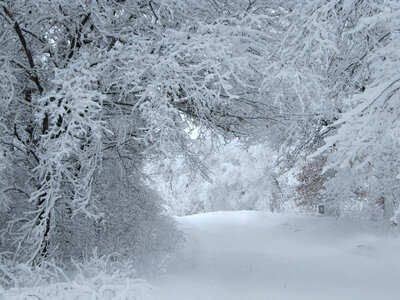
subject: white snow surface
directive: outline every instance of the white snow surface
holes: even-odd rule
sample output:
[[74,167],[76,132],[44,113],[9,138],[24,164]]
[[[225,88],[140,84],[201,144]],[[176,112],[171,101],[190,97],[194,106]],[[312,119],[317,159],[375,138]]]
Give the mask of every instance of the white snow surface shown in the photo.
[[177,218],[179,225],[185,233],[186,241],[183,248],[172,256],[165,274],[149,280],[156,300],[218,300],[313,299],[400,299],[400,238],[388,229],[386,233],[380,229],[374,228],[373,224],[352,220],[329,217],[286,215],[257,212],[241,211],[208,213]]

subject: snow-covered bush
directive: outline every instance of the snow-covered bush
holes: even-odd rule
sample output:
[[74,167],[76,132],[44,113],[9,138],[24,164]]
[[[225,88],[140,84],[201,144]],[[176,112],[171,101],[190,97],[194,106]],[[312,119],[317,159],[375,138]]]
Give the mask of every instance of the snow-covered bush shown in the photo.
[[324,185],[328,179],[333,177],[336,173],[332,169],[324,173],[323,170],[327,161],[327,156],[319,156],[313,159],[300,163],[296,164],[301,166],[296,175],[297,183],[295,189],[295,195],[294,199],[297,206],[304,211],[316,211],[319,204],[329,205],[332,199],[322,194],[325,189]]
[[[94,299],[98,300],[115,299],[150,299],[151,291],[151,287],[143,280],[139,278],[134,268],[134,263],[128,259],[123,260],[113,258],[112,256],[99,256],[95,250],[92,255],[81,262],[74,262],[74,269],[67,274],[53,262],[47,262],[40,267],[36,267],[32,268],[22,264],[15,264],[4,259],[1,260],[0,273],[2,279],[0,287],[0,298],[18,300],[35,298],[40,299],[53,299],[57,300],[80,299]],[[1,286],[13,286],[5,291]]]

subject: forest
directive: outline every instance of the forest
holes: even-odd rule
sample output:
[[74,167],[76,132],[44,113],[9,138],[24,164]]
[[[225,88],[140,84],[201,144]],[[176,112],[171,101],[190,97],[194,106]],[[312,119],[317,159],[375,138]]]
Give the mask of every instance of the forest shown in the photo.
[[[350,219],[373,223],[397,233],[400,215],[400,2],[396,0],[181,0],[0,0],[0,298],[13,299],[8,292],[12,290],[16,299],[30,299],[21,294],[52,283],[75,295],[88,292],[95,299],[139,299],[149,288],[143,278],[156,275],[166,268],[169,256],[183,247],[186,239],[175,217],[222,211],[254,211],[278,214],[315,215],[322,204],[326,217],[345,222]],[[39,299],[74,299],[72,295],[56,298],[54,290],[47,290]],[[103,286],[110,286],[114,296],[105,296]]]

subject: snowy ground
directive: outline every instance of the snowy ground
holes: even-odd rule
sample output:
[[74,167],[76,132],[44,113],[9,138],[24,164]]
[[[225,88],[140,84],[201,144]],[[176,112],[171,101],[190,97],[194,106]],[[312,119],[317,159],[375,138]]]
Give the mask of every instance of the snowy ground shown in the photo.
[[0,300],[29,300],[33,299],[52,300],[88,299],[99,300],[127,299],[131,300],[234,300],[307,299],[396,300],[400,299],[400,238],[395,236],[394,232],[383,232],[370,223],[362,224],[358,221],[328,217],[284,215],[259,212],[216,212],[177,218],[179,225],[185,233],[186,241],[183,248],[172,256],[164,274],[148,280],[149,285],[144,281],[125,278],[123,274],[96,274],[88,279],[78,275],[74,280],[30,288],[15,289],[0,292]]
[[377,233],[370,225],[362,225],[355,221],[326,217],[281,215],[257,212],[217,212],[177,218],[186,235],[186,242],[184,248],[173,256],[165,274],[150,280],[156,300],[209,300],[302,299],[400,299],[400,239],[388,234]]

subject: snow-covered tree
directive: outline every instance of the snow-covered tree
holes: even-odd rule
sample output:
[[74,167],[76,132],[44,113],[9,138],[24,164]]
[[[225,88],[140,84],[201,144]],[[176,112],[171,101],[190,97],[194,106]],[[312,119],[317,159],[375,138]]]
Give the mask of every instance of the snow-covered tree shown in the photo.
[[276,167],[276,153],[266,144],[260,144],[248,146],[235,139],[229,143],[222,145],[216,150],[210,151],[211,145],[203,145],[202,162],[208,169],[209,177],[207,181],[201,174],[192,174],[182,158],[170,160],[167,159],[159,163],[150,162],[147,166],[152,180],[151,184],[166,199],[167,211],[173,215],[185,215],[204,212],[227,210],[250,210],[273,211],[286,211],[288,204],[286,190],[286,184],[283,179],[278,177],[279,173]]
[[350,43],[359,49],[352,56],[348,57],[343,72],[348,80],[352,80],[354,86],[360,88],[350,91],[350,97],[344,99],[344,103],[349,109],[341,117],[326,130],[339,127],[334,135],[325,139],[326,143],[314,156],[330,148],[325,170],[332,168],[338,169],[337,174],[326,183],[326,196],[336,200],[343,213],[351,213],[357,212],[368,215],[383,215],[387,218],[392,218],[393,225],[398,223],[399,205],[398,199],[399,193],[398,184],[399,162],[398,148],[399,144],[399,123],[400,99],[398,94],[399,90],[399,68],[400,58],[398,48],[400,44],[399,22],[400,7],[398,1],[363,1],[362,10],[360,8],[359,16],[345,35],[351,37],[357,37],[358,44]]
[[[142,162],[144,158],[181,153],[192,165],[201,166],[196,156],[195,142],[188,133],[188,127],[199,127],[199,141],[204,137],[205,128],[229,136],[246,136],[259,124],[274,121],[277,116],[265,93],[258,89],[269,64],[265,58],[269,43],[280,34],[276,29],[281,13],[288,10],[283,4],[260,5],[256,2],[195,2],[176,3],[172,1],[85,1],[73,2],[32,0],[27,1],[0,1],[1,25],[2,30],[0,52],[2,81],[1,86],[1,144],[3,155],[1,182],[2,186],[1,207],[5,213],[2,217],[2,247],[14,253],[17,259],[31,263],[39,263],[58,252],[61,256],[71,253],[58,237],[76,234],[73,223],[83,230],[80,241],[92,247],[96,234],[93,228],[100,224],[111,224],[127,212],[105,213],[112,204],[111,198],[118,194],[122,206],[141,207],[139,203],[146,201],[149,206],[136,213],[161,215],[160,206],[143,185]],[[124,179],[133,182],[118,185],[116,178]],[[135,195],[130,202],[122,199],[128,194]],[[114,224],[106,234],[118,231]],[[139,231],[155,224],[147,222]],[[161,217],[153,218],[168,227]],[[73,246],[80,250],[82,245],[77,242]],[[107,192],[100,186],[110,186]],[[84,221],[82,217],[89,217],[91,221]],[[138,192],[129,192],[133,186]],[[104,178],[112,180],[104,183]]]

